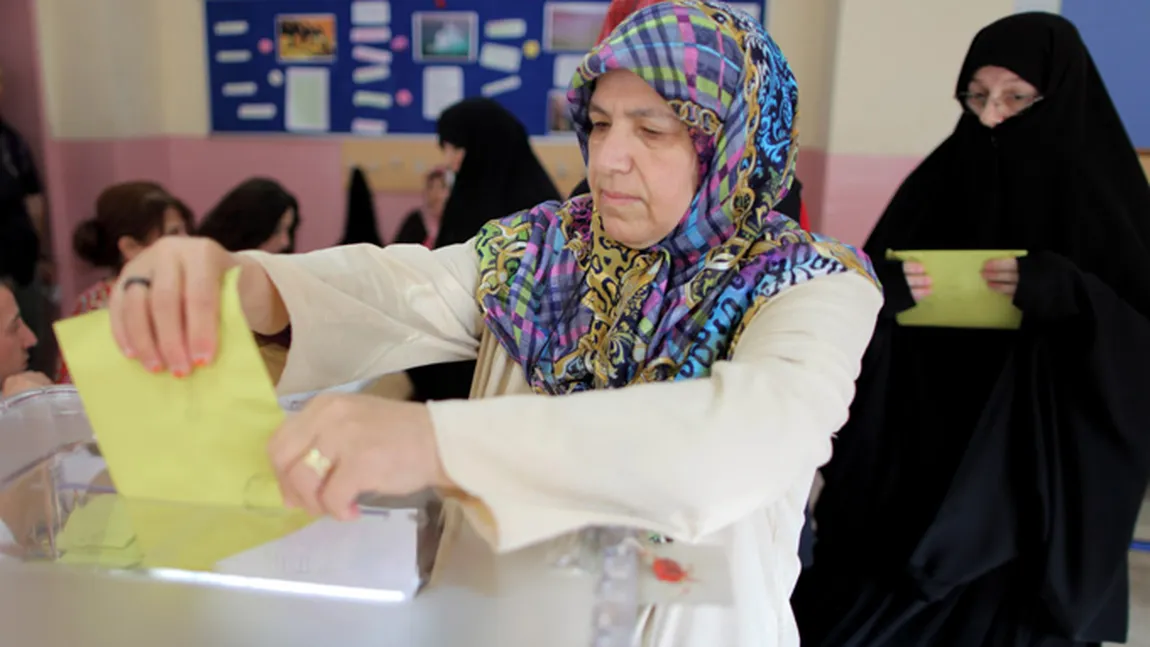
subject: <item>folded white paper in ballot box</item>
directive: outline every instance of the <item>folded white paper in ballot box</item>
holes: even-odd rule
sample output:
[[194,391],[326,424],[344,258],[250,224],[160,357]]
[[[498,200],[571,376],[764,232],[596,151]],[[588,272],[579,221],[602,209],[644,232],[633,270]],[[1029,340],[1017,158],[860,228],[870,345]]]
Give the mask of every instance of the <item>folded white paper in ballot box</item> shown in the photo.
[[308,518],[297,511],[215,507],[120,497],[114,490],[75,389],[61,385],[0,401],[0,558],[50,562],[103,569],[143,571],[156,577],[327,596],[386,601],[410,600],[428,578],[437,548],[440,528],[439,502],[430,493],[405,501],[363,506],[361,518],[352,522]]

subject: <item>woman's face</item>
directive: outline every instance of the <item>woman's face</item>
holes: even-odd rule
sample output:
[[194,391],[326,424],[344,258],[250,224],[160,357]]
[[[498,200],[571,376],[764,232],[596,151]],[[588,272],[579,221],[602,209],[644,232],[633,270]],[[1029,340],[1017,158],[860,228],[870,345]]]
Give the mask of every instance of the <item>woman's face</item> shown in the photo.
[[163,224],[160,236],[167,236],[171,235],[184,236],[189,233],[185,221],[177,209],[170,207],[165,210]]
[[286,251],[291,245],[291,227],[295,218],[295,213],[293,209],[289,207],[281,216],[273,233],[270,238],[263,243],[259,248],[262,251],[273,253],[281,253]]
[[589,110],[592,128],[588,144],[588,181],[606,233],[614,240],[634,249],[645,249],[661,241],[677,226],[688,210],[698,187],[698,157],[688,130],[661,96],[636,74],[625,70],[614,70],[597,79]]
[[424,201],[425,208],[429,213],[428,215],[436,216],[442,213],[444,207],[449,194],[445,178],[441,177],[435,177],[428,181],[425,188]]
[[1003,121],[1024,111],[1042,97],[1034,86],[1006,68],[995,66],[984,66],[975,73],[968,85],[965,103],[967,108],[986,126],[992,129]]
[[466,151],[465,149],[457,147],[452,144],[444,141],[440,146],[443,156],[443,166],[453,173],[459,173]]
[[129,236],[123,236],[118,242],[118,246],[125,263],[130,261],[151,244],[164,236],[184,236],[188,235],[188,229],[185,221],[178,210],[169,206],[164,212],[162,225],[160,230],[155,232],[142,243]]

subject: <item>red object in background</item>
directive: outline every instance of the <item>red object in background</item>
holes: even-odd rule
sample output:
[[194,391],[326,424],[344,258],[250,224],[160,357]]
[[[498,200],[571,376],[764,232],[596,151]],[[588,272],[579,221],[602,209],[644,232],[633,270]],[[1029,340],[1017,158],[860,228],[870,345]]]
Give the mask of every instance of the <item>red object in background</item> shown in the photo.
[[808,213],[805,202],[800,202],[800,216],[799,223],[801,228],[805,231],[810,231],[810,226]]
[[633,13],[641,9],[661,1],[662,0],[613,0],[608,8],[606,18],[597,42],[600,43],[620,24],[629,16]]
[[690,577],[688,570],[683,568],[677,561],[669,558],[657,558],[653,560],[652,567],[653,572],[658,580],[665,582],[679,583],[680,582],[688,581]]
[[446,0],[435,0],[435,4],[437,8],[441,9],[445,8],[446,4]]

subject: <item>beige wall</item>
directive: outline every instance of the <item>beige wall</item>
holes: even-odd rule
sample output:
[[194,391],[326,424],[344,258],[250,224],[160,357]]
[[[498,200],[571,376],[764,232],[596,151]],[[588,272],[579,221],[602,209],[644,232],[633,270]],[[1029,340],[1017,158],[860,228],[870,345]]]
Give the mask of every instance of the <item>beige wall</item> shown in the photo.
[[838,0],[769,0],[768,28],[790,61],[800,85],[800,131],[803,146],[839,155],[924,156],[951,130],[960,110],[953,98],[955,81],[964,55],[975,33],[990,22],[1019,10],[1036,9],[1058,11],[1059,0],[869,0],[865,2]]
[[161,76],[159,80],[163,105],[164,133],[169,135],[202,136],[209,132],[209,99],[206,94],[207,78],[203,0],[149,0],[162,7],[158,13],[161,33],[166,34],[161,47]]
[[205,135],[208,127],[202,0],[104,0],[96,3],[73,0],[38,0],[38,24],[47,113],[53,137],[68,139],[112,139],[167,135]]
[[837,54],[831,86],[832,107],[828,150],[834,154],[921,156],[933,149],[952,129],[960,109],[953,97],[959,68],[973,36],[980,28],[1015,11],[1015,0],[870,0],[842,2],[836,41]]
[[831,88],[836,50],[835,37],[841,0],[770,0],[768,23],[770,32],[788,59],[799,84],[800,134],[802,146],[823,149],[827,147],[831,101]]
[[71,138],[119,138],[162,132],[161,88],[158,82],[161,72],[160,43],[166,35],[157,30],[157,3],[153,0],[106,0],[102,2],[79,2],[75,0],[42,0],[38,3],[40,39],[44,71],[46,108],[53,136]]

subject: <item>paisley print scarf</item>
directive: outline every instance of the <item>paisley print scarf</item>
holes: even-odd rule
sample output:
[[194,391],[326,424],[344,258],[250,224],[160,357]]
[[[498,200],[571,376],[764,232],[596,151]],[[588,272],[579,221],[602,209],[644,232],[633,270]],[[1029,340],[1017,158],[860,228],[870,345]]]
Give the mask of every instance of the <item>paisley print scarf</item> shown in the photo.
[[664,97],[688,128],[699,156],[701,183],[687,213],[667,238],[645,250],[629,249],[605,236],[591,195],[545,204],[486,225],[475,240],[481,269],[477,297],[486,325],[514,360],[521,365],[534,391],[553,394],[707,376],[715,362],[728,358],[744,326],[761,306],[789,287],[827,275],[853,271],[875,281],[869,260],[860,251],[822,236],[806,233],[795,222],[772,210],[792,181],[797,149],[796,112],[797,86],[787,61],[760,24],[723,4],[698,0],[670,0],[637,11],[585,57],[572,82],[568,99],[585,160],[591,125],[587,111],[596,78],[614,69],[635,72]]

